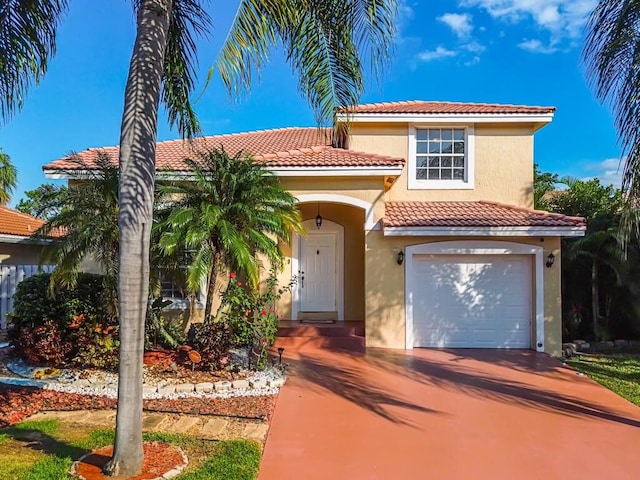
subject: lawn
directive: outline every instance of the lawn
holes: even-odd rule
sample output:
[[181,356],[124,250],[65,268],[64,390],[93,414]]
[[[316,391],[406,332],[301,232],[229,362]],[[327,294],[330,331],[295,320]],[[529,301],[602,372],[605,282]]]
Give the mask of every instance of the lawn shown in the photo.
[[568,363],[577,369],[624,398],[639,406],[640,406],[640,354],[617,354],[605,355],[599,354],[597,355],[582,355],[569,359]]
[[[23,422],[12,427],[0,430],[0,480],[60,480],[69,479],[68,472],[73,461],[92,449],[112,444],[114,434],[113,430],[88,430],[60,423],[54,420],[38,422]],[[256,478],[260,462],[261,448],[257,443],[242,441],[215,442],[200,440],[187,436],[150,433],[145,435],[145,440],[154,441],[164,441],[180,446],[187,454],[190,464],[183,474],[175,478],[181,480],[252,480]]]

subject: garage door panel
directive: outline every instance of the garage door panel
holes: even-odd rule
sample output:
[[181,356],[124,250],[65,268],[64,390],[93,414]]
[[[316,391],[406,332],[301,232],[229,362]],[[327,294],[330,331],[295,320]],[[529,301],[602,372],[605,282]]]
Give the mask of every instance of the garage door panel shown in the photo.
[[463,347],[478,348],[530,348],[531,302],[532,294],[530,257],[511,255],[417,255],[412,258],[414,271],[409,288],[413,301],[413,322],[414,346],[459,348]]

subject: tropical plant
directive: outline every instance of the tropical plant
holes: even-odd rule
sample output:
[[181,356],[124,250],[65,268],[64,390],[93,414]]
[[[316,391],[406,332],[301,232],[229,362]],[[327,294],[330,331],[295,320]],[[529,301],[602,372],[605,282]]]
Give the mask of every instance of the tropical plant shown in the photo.
[[[120,264],[118,283],[121,344],[118,402],[114,456],[104,469],[109,475],[134,476],[142,467],[142,361],[144,341],[144,323],[148,299],[149,253],[153,208],[158,107],[161,98],[167,108],[169,120],[187,137],[200,130],[189,98],[195,86],[196,35],[208,32],[211,21],[198,0],[132,0],[136,15],[136,35],[125,91],[125,100],[120,139],[120,186],[119,190]],[[363,90],[361,54],[368,55],[374,68],[387,60],[395,27],[397,0],[295,0],[284,2],[242,0],[218,61],[219,70],[229,90],[236,93],[250,87],[254,71],[267,63],[270,48],[279,45],[283,47],[289,62],[300,75],[300,88],[314,108],[319,124],[333,120],[334,108],[356,104]],[[0,115],[7,120],[20,108],[30,86],[41,80],[56,49],[57,28],[68,7],[68,0],[7,0],[0,5],[0,101]]]
[[628,238],[635,224],[635,235],[638,236],[638,215],[640,215],[640,117],[637,110],[637,99],[640,92],[640,44],[638,40],[638,25],[640,21],[640,3],[635,0],[599,0],[589,19],[587,26],[587,34],[583,51],[583,57],[587,67],[586,72],[588,80],[598,100],[611,108],[618,137],[622,150],[623,169],[622,190],[625,194],[625,212],[623,226],[624,239]]
[[232,272],[229,276],[227,287],[221,296],[221,303],[216,316],[217,321],[223,320],[230,326],[233,346],[245,346],[251,349],[251,360],[255,366],[262,366],[266,358],[267,348],[273,345],[277,332],[278,317],[276,309],[277,303],[283,294],[290,293],[297,280],[293,278],[286,286],[280,286],[277,275],[278,270],[276,266],[272,266],[268,277],[259,287],[243,284],[237,277],[236,273]]
[[560,180],[558,175],[547,172],[541,172],[537,163],[534,163],[534,208],[542,210],[548,210],[550,207],[549,201],[551,196],[556,192],[557,186]]
[[272,264],[279,264],[282,258],[279,242],[288,243],[292,231],[302,232],[301,218],[296,206],[296,198],[284,188],[277,177],[267,169],[265,165],[241,153],[231,156],[223,150],[215,149],[197,154],[197,160],[186,159],[185,164],[192,173],[193,182],[174,182],[158,186],[167,203],[167,212],[159,216],[165,219],[155,226],[160,232],[159,247],[163,254],[172,256],[181,251],[189,252],[189,261],[186,285],[190,291],[197,292],[203,284],[207,286],[207,297],[205,307],[205,321],[209,320],[217,288],[216,277],[225,270],[244,271],[254,286],[258,284],[260,273],[260,256],[264,256]]
[[35,189],[24,192],[25,198],[21,199],[16,206],[17,210],[41,219],[48,220],[56,215],[60,212],[60,204],[59,197],[66,195],[67,186],[63,185],[43,184]]
[[117,317],[116,294],[118,267],[119,237],[117,220],[118,214],[118,171],[112,159],[106,154],[98,152],[95,159],[96,169],[91,169],[80,159],[72,159],[77,165],[77,170],[83,171],[83,177],[77,179],[72,187],[58,190],[46,200],[49,211],[55,212],[47,222],[35,232],[35,236],[51,237],[55,235],[56,239],[44,252],[41,261],[48,264],[54,264],[56,268],[51,276],[51,290],[58,286],[74,287],[82,265],[86,260],[97,262],[104,277],[105,287],[109,293],[112,316]]
[[12,163],[10,157],[6,154],[5,154],[0,147],[0,205],[4,205],[9,202],[17,184],[17,172],[15,167]]
[[93,367],[111,368],[117,364],[117,319],[113,317],[106,306],[110,295],[104,288],[105,283],[102,276],[85,273],[80,274],[76,285],[60,287],[53,296],[49,288],[51,274],[43,273],[31,277],[19,283],[14,298],[14,309],[10,316],[9,336],[14,343],[16,352],[31,362],[57,366],[68,364]]

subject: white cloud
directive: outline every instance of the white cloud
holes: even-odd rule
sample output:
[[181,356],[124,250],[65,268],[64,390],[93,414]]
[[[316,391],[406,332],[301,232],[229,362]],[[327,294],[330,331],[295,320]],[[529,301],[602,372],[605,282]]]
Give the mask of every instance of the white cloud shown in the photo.
[[599,0],[459,0],[460,4],[465,7],[477,7],[485,10],[494,18],[513,23],[517,23],[528,19],[533,20],[538,27],[550,33],[552,43],[557,43],[565,39],[575,40],[581,37],[585,23]]
[[536,39],[532,39],[530,40],[524,40],[518,44],[518,47],[524,50],[534,53],[547,54],[551,54],[556,52],[557,48],[551,45],[547,45],[543,44],[540,40]]
[[592,164],[587,167],[589,171],[593,172],[592,177],[597,177],[603,185],[607,185],[611,184],[620,189],[622,181],[623,165],[620,161],[620,158],[610,158],[597,163]]
[[473,58],[469,60],[464,63],[465,66],[472,66],[478,64],[480,61],[481,60],[479,56],[474,56]]
[[457,55],[457,52],[448,49],[442,46],[438,46],[435,50],[427,50],[419,53],[417,57],[419,61],[427,62],[440,59],[454,57]]
[[465,39],[469,37],[473,30],[472,17],[470,14],[446,13],[436,19],[450,27],[458,38]]
[[467,50],[472,53],[478,54],[483,52],[487,49],[486,48],[485,46],[476,41],[472,41],[468,43],[463,47]]

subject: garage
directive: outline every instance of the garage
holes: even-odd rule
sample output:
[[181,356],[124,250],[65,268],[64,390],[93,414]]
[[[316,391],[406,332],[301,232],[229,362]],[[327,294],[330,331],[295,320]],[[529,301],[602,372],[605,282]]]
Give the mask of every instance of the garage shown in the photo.
[[415,254],[411,257],[407,270],[407,288],[408,314],[412,316],[407,321],[409,347],[484,348],[532,348],[531,336],[533,316],[532,255],[460,254]]

